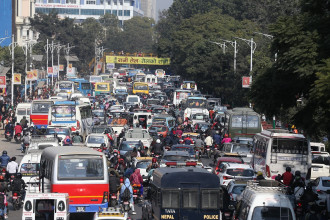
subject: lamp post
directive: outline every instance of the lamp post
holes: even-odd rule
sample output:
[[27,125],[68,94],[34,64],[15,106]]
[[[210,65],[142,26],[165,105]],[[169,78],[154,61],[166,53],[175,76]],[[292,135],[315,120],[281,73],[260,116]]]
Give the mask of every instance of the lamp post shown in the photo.
[[237,44],[236,40],[234,41],[230,41],[222,39],[221,40],[225,42],[223,43],[222,43],[210,41],[208,42],[213,43],[219,45],[223,50],[224,54],[225,52],[225,50],[227,46],[226,47],[226,43],[229,43],[234,49],[234,73],[236,73],[236,58],[238,50],[237,49]]
[[9,46],[10,51],[12,56],[12,65],[11,69],[12,73],[11,88],[11,104],[13,108],[14,105],[14,61],[15,55],[14,50],[17,45],[18,45],[17,42],[14,42],[14,35],[12,35],[12,42]]
[[237,37],[234,38],[242,40],[245,42],[249,45],[251,49],[250,60],[250,73],[252,72],[253,64],[253,54],[255,50],[257,45],[256,44],[253,40],[253,38],[251,38],[251,40],[246,39]]
[[45,49],[47,56],[46,61],[47,59],[46,63],[47,61],[46,66],[46,75],[47,89],[49,87],[48,78],[48,51],[49,47],[48,40],[47,38],[47,44],[46,44],[44,49]]
[[69,58],[70,50],[76,46],[71,46],[70,47],[69,42],[66,48],[65,46],[65,50],[67,58],[67,74],[68,74],[69,60]]
[[57,75],[57,81],[59,81],[59,67],[60,63],[59,65],[60,55],[60,50],[65,46],[58,44],[56,45],[55,46],[57,53],[58,57],[57,62],[58,60],[57,64],[58,62],[57,67],[58,65],[57,72],[58,70]]
[[[262,33],[258,32],[254,32],[255,34],[259,34],[264,36],[271,40],[275,37],[272,35]],[[275,53],[275,63],[277,60],[277,53]]]

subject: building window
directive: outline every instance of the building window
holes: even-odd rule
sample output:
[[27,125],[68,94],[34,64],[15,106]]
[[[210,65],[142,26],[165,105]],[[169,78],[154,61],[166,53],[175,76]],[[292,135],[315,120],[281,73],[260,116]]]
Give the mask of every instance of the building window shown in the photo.
[[111,0],[107,0],[107,4],[110,5],[111,5]]
[[48,0],[48,3],[61,3],[61,0]]
[[[86,2],[87,6],[88,4],[91,5],[95,5],[96,4],[96,0],[87,0]],[[103,3],[102,2],[102,4],[103,4]]]
[[129,18],[130,14],[130,10],[125,10],[124,12],[124,16],[128,16]]
[[77,4],[76,0],[66,0],[66,3],[69,4]]
[[117,10],[112,10],[112,14],[116,16],[117,16]]
[[104,15],[104,10],[102,9],[81,9],[81,15]]

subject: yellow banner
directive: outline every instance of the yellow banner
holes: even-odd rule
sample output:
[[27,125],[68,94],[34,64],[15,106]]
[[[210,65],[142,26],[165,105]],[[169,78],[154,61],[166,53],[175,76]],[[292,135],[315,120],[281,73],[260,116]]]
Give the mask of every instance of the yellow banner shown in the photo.
[[38,79],[38,70],[36,69],[31,70],[33,71],[27,71],[27,80],[29,81],[33,81]]
[[127,64],[131,64],[150,65],[170,65],[170,58],[166,58],[148,57],[139,57],[121,56],[106,56],[106,63],[110,63]]
[[14,74],[14,84],[21,84],[21,74],[15,73]]

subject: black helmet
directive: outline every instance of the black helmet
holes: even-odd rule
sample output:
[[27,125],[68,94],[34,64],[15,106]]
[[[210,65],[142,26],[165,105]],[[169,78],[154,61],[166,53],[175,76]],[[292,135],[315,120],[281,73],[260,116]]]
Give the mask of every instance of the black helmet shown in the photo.
[[7,154],[7,151],[5,150],[4,149],[3,154]]
[[295,176],[301,176],[301,172],[299,171],[295,171]]
[[291,167],[286,167],[286,171],[289,172],[291,172]]
[[102,149],[104,147],[106,147],[106,145],[107,144],[103,143],[101,145]]
[[21,179],[22,178],[22,174],[21,173],[17,173],[16,176],[17,178]]

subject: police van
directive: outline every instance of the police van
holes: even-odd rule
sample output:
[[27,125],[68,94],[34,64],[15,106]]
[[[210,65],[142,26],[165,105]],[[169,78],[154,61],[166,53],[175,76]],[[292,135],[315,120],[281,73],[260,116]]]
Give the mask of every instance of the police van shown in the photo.
[[220,189],[219,178],[215,175],[202,168],[190,167],[166,167],[155,169],[153,173],[153,180],[150,184],[150,187],[147,194],[148,201],[145,202],[142,207],[142,219],[185,219],[221,219],[222,197],[222,192]]
[[233,219],[245,220],[260,219],[283,219],[294,220],[296,219],[295,214],[292,203],[286,193],[287,188],[280,186],[277,181],[269,180],[263,180],[258,182],[256,181],[248,181],[245,189],[239,197]]
[[66,193],[27,193],[25,199],[23,207],[22,220],[50,219],[70,220],[69,205],[69,195]]

